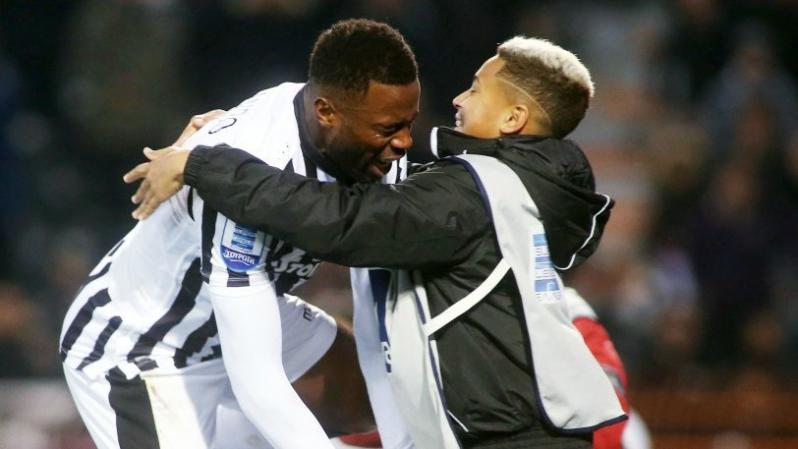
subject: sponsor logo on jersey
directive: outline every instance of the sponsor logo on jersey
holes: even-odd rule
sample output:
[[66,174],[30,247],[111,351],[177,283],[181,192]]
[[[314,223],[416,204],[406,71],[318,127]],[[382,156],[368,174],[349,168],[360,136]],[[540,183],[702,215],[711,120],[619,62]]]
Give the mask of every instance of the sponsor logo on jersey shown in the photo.
[[294,275],[303,278],[307,278],[311,276],[320,262],[309,257],[305,251],[298,248],[292,248],[290,252],[284,255],[279,259],[271,261],[270,272],[281,274],[285,273]]
[[299,277],[306,278],[311,276],[319,264],[314,262],[308,263],[293,262],[287,263],[280,261],[275,261],[273,264],[272,272],[277,273],[284,273],[293,274]]

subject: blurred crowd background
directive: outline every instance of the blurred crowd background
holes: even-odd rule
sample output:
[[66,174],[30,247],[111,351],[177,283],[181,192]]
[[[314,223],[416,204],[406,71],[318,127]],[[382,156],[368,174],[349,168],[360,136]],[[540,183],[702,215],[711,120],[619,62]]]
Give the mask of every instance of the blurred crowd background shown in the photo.
[[[63,313],[86,275],[106,250],[134,225],[129,198],[135,188],[122,184],[121,175],[141,160],[142,146],[164,147],[174,140],[191,115],[215,108],[229,108],[262,89],[283,81],[304,81],[310,47],[318,33],[339,18],[366,17],[388,21],[405,35],[418,55],[422,84],[422,109],[411,159],[428,161],[426,142],[431,125],[453,125],[452,97],[467,87],[474,72],[502,40],[517,34],[547,38],[577,53],[592,71],[598,92],[587,118],[571,137],[584,148],[595,169],[599,189],[618,201],[598,253],[567,278],[598,310],[629,370],[633,404],[639,408],[661,448],[713,447],[718,449],[798,447],[798,286],[798,2],[787,0],[562,1],[482,0],[0,0],[0,437],[3,449],[92,448],[64,393],[56,347]],[[327,269],[308,299],[345,316],[350,306],[344,273]]]

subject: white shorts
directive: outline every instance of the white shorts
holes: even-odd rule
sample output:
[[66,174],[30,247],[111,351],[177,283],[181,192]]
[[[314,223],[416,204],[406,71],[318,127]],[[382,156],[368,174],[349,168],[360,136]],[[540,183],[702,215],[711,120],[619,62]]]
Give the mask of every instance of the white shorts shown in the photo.
[[[118,368],[111,369],[104,377],[91,378],[74,369],[64,366],[66,380],[78,410],[98,449],[135,449],[150,448],[171,449],[203,449],[215,447],[215,441],[230,441],[239,439],[230,434],[254,428],[239,410],[221,358],[173,371],[154,369],[128,380]],[[283,363],[288,378],[293,382],[313,366],[329,349],[335,339],[337,327],[334,319],[323,311],[296,297],[287,295],[280,303],[281,321],[283,333]],[[217,414],[220,404],[224,404],[224,417],[217,430]]]

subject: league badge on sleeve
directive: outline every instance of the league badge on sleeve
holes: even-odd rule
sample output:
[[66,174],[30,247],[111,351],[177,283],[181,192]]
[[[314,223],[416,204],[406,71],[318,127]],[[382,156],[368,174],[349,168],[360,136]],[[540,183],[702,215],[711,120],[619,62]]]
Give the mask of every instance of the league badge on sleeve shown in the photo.
[[228,219],[225,223],[222,234],[220,253],[225,265],[231,270],[237,272],[247,272],[253,270],[263,263],[265,233],[234,223]]
[[536,299],[543,301],[556,301],[560,300],[562,296],[559,276],[553,268],[550,258],[549,250],[545,234],[533,234],[533,268],[534,290]]

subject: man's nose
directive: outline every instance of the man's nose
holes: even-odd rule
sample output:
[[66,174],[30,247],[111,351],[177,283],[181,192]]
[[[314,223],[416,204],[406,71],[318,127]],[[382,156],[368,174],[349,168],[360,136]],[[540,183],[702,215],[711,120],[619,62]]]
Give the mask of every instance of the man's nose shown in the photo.
[[394,136],[391,141],[391,145],[394,150],[401,150],[402,155],[412,146],[413,142],[412,134],[410,128],[411,127],[404,127],[396,134]]

